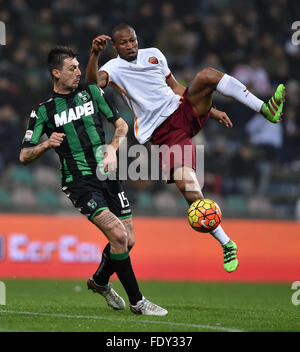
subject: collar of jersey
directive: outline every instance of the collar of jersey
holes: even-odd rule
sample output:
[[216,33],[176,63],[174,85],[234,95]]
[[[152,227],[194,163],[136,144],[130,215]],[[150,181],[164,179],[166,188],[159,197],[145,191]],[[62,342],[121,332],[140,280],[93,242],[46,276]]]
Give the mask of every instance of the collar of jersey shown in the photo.
[[58,93],[53,90],[52,91],[53,96],[61,97],[64,98],[74,95],[78,89],[77,87],[73,92],[66,94]]
[[138,59],[138,55],[136,59],[132,61],[128,61],[124,59],[122,59],[118,54],[117,58],[120,60],[122,60],[128,63],[129,64],[137,64]]

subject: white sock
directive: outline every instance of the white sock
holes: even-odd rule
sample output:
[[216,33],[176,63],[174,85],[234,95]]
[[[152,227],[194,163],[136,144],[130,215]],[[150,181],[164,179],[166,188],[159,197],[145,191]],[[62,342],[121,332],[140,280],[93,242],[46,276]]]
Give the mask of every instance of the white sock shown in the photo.
[[210,233],[213,237],[217,239],[222,246],[226,244],[230,241],[230,239],[226,234],[220,224],[216,229],[210,232]]
[[242,83],[230,75],[224,74],[224,75],[217,85],[216,90],[223,95],[234,99],[247,106],[255,111],[260,112],[262,105],[264,102],[258,98],[250,92],[248,90]]

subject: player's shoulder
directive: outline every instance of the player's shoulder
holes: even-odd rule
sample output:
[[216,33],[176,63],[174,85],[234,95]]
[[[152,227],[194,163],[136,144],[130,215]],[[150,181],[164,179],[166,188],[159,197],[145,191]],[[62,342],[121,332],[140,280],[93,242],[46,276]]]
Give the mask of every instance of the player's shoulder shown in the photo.
[[78,93],[82,91],[84,91],[90,88],[96,86],[96,87],[98,86],[94,83],[80,83],[77,88],[76,91],[76,93]]
[[81,93],[86,94],[88,90],[89,91],[92,93],[99,93],[103,94],[103,90],[95,83],[83,83],[79,84],[76,90],[76,94],[78,94],[80,95]]
[[46,97],[47,98],[41,100],[37,105],[36,103],[36,107],[40,107],[50,104],[54,99],[54,97],[53,96],[50,96]]
[[31,110],[30,117],[36,117],[36,116],[40,109],[40,111],[47,109],[47,108],[51,103],[54,99],[55,98],[51,95],[49,95],[49,96],[45,98],[40,100],[40,102],[33,105]]
[[154,47],[149,47],[151,48],[139,49],[139,54],[140,60],[144,61],[144,60],[151,63],[156,64],[160,63],[161,65],[165,60],[165,58],[163,54],[158,48]]
[[93,98],[99,98],[99,97],[104,95],[104,93],[103,89],[98,86],[97,84],[93,83],[83,83],[78,86],[77,91],[78,93],[76,94],[87,96],[87,92],[90,92]]
[[139,49],[139,53],[143,54],[144,55],[152,54],[153,55],[159,55],[159,56],[163,55],[161,51],[157,48],[155,47],[151,47],[149,48]]
[[120,63],[119,62],[118,57],[114,58],[113,58],[109,60],[100,67],[100,69],[101,71],[103,67],[103,70],[108,69],[106,68],[118,67]]

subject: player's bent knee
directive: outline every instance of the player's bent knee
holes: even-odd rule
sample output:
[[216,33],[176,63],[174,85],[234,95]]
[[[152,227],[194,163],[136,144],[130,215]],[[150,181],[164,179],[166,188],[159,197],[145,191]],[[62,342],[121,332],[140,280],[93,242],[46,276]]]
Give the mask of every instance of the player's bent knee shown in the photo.
[[133,227],[133,222],[132,218],[125,218],[127,219],[122,219],[121,221],[125,228],[128,236],[128,250],[131,250],[135,243],[135,237]]
[[127,244],[127,242],[126,241],[122,241],[110,239],[110,244],[111,252],[116,253],[124,253],[128,251]]
[[93,220],[93,223],[103,232],[110,242],[113,249],[117,251],[127,251],[128,237],[129,237],[125,228],[121,221],[110,211],[106,209],[98,213]]
[[128,245],[127,246],[129,251],[134,247],[135,243],[135,239],[133,239],[129,238],[128,241]]
[[112,248],[118,248],[118,250],[123,250],[124,252],[127,251],[128,243],[128,237],[126,231],[121,229],[115,229],[115,230],[110,232],[108,235],[111,245]]
[[198,72],[196,76],[197,80],[201,81],[202,84],[206,84],[210,86],[216,86],[224,74],[221,72],[211,67],[207,67],[205,68],[199,72]]

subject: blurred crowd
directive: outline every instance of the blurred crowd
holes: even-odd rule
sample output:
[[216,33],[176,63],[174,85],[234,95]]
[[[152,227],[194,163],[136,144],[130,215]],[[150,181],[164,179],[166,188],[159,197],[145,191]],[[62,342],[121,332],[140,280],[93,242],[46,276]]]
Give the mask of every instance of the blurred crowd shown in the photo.
[[[287,88],[287,102],[284,109],[284,121],[280,124],[271,124],[249,109],[216,93],[214,97],[214,105],[219,109],[227,112],[234,125],[233,129],[227,129],[210,120],[195,139],[196,143],[205,145],[205,167],[204,194],[218,201],[228,216],[251,216],[293,218],[300,218],[300,126],[299,105],[300,83],[300,46],[292,42],[292,23],[300,18],[300,7],[297,0],[250,0],[246,2],[235,0],[204,0],[174,1],[114,0],[106,1],[86,0],[47,0],[39,2],[32,0],[0,0],[0,20],[6,24],[6,46],[0,46],[0,210],[27,211],[38,208],[67,210],[69,204],[61,198],[58,181],[55,177],[59,165],[54,153],[48,153],[28,171],[18,164],[18,155],[28,116],[33,105],[47,97],[51,84],[46,62],[48,51],[57,44],[72,46],[77,52],[83,74],[88,59],[91,40],[99,34],[110,34],[112,27],[121,22],[130,23],[136,30],[140,48],[153,46],[159,48],[167,58],[171,71],[182,84],[187,85],[198,71],[205,67],[210,66],[234,76],[246,85],[254,93],[263,100],[270,98],[279,83],[285,83]],[[187,206],[173,186],[168,186],[162,181],[127,181],[126,185],[132,205],[138,215],[181,215]],[[126,107],[120,106],[129,126],[133,125],[132,115]],[[109,46],[102,58],[102,64],[115,55]],[[136,143],[131,129],[129,135],[132,144]]]

